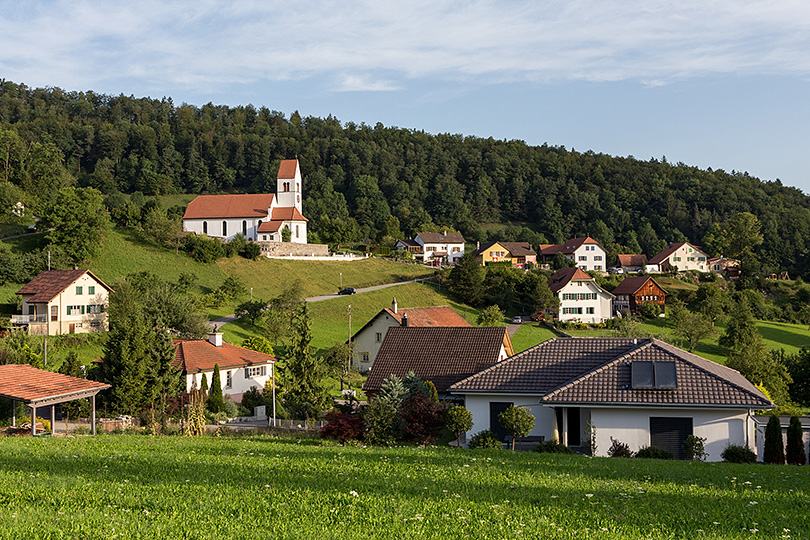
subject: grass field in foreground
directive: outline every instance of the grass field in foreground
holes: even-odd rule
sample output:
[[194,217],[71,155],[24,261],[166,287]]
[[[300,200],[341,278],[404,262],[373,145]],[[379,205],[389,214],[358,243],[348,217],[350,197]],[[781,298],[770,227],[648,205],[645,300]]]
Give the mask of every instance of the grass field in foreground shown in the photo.
[[806,467],[714,464],[539,454],[531,452],[475,451],[446,448],[376,448],[342,447],[315,440],[288,440],[263,437],[228,438],[151,437],[142,435],[105,435],[72,439],[5,439],[0,457],[0,538],[230,538],[242,540],[257,538],[592,538],[596,539],[745,538],[807,538],[810,534],[810,515],[807,511],[810,477]]

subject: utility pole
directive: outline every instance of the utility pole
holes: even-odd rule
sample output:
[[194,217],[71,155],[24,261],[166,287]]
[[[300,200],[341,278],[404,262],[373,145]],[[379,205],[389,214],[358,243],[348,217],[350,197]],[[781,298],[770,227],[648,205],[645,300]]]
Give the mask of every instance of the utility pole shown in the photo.
[[347,368],[347,388],[351,391],[351,368],[352,348],[351,337],[352,339],[351,322],[351,303],[348,306],[348,343]]
[[340,289],[344,288],[342,286],[342,272],[338,273],[340,274]]

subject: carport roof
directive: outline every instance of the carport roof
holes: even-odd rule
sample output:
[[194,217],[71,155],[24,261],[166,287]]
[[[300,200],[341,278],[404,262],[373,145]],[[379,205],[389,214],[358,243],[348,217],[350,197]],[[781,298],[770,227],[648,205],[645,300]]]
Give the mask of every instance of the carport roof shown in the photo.
[[50,405],[93,396],[100,391],[111,387],[111,385],[83,379],[39,369],[26,364],[10,364],[0,366],[0,396],[39,406]]

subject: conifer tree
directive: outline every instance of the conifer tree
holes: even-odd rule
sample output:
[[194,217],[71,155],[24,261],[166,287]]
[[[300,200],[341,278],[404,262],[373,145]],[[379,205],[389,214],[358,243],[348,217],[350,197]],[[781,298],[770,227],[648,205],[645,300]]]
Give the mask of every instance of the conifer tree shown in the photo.
[[480,304],[483,298],[485,291],[484,282],[486,275],[485,269],[479,265],[474,255],[470,252],[466,252],[456,265],[451,271],[449,277],[449,288],[459,299],[468,304],[475,306]]
[[209,387],[207,379],[207,375],[203,372],[201,379],[201,383],[200,388],[204,393],[204,394],[207,398]]
[[798,416],[792,416],[790,422],[787,432],[786,460],[788,464],[803,465],[806,463],[806,454],[804,449],[803,432],[801,422]]
[[313,355],[311,349],[311,324],[305,303],[296,314],[294,322],[294,334],[287,358],[287,367],[288,389],[285,395],[285,403],[290,410],[303,417],[316,417],[328,407],[330,400],[327,390],[322,384],[324,370]]
[[765,463],[778,464],[785,464],[785,459],[784,446],[780,421],[778,416],[771,415],[765,431],[764,453],[763,460]]
[[386,402],[397,408],[406,395],[406,390],[401,378],[394,374],[392,374],[384,380],[379,391],[378,399]]
[[208,397],[207,406],[208,410],[214,413],[220,412],[224,406],[220,374],[220,369],[217,362],[214,367],[214,372],[213,372],[211,385]]

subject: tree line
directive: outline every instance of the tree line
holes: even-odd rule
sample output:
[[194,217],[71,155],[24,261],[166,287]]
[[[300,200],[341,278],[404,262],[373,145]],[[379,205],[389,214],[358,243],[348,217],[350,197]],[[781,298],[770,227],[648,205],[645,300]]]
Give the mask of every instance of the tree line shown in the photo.
[[[473,242],[494,239],[552,243],[583,235],[594,236],[612,252],[656,254],[670,242],[681,241],[725,247],[723,233],[737,214],[748,213],[760,221],[762,241],[750,252],[765,272],[781,269],[806,276],[810,238],[810,197],[778,181],[764,182],[743,172],[703,169],[659,159],[645,161],[547,145],[531,146],[521,141],[471,137],[340,121],[335,118],[302,117],[296,112],[289,116],[265,107],[175,104],[171,98],[154,99],[37,88],[0,79],[0,178],[23,193],[0,192],[3,208],[21,199],[34,210],[52,200],[61,188],[75,184],[98,189],[102,194],[133,193],[273,192],[280,159],[299,158],[304,176],[304,209],[315,237],[327,243],[376,242],[438,227],[453,227]],[[481,225],[488,223],[509,224],[494,233]]]

